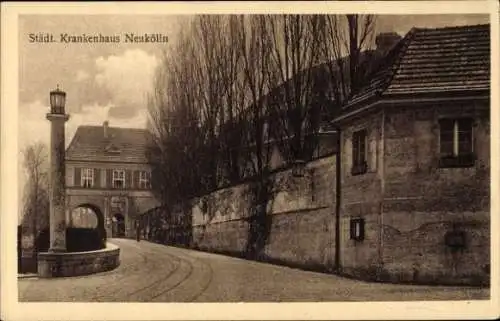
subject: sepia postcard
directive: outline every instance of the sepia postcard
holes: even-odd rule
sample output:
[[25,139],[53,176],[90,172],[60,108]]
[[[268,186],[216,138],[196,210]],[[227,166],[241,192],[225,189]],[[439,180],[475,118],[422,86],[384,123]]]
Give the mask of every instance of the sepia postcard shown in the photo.
[[2,3],[1,206],[1,317],[5,320],[118,320],[417,319],[494,319],[499,317],[498,208],[499,40],[499,5],[497,1],[370,1],[298,1],[294,2],[58,3]]

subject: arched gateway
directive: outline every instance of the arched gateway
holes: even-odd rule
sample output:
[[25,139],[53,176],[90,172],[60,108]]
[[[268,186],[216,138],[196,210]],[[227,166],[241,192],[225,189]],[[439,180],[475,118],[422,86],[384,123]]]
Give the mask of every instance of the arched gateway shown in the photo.
[[136,238],[137,224],[142,214],[158,205],[151,191],[151,170],[146,155],[150,135],[148,131],[139,129],[110,127],[107,121],[101,126],[79,126],[66,152],[66,205],[68,218],[70,218],[70,211],[78,207],[90,208],[97,215],[99,227],[104,229],[107,238],[119,237]]
[[67,222],[66,241],[67,249],[73,251],[89,251],[101,249],[105,247],[107,237],[104,222],[104,215],[97,205],[87,203],[85,204],[81,204],[71,210]]
[[104,215],[101,209],[97,206],[92,204],[87,203],[85,204],[81,204],[71,210],[70,216],[68,222],[68,227],[83,228],[94,228],[105,234],[105,222]]

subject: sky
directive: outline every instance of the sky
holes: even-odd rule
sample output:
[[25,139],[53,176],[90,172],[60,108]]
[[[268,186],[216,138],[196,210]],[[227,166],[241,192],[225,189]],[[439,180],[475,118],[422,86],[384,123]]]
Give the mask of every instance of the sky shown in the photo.
[[[151,15],[23,15],[19,17],[19,147],[20,151],[30,144],[39,141],[49,144],[50,125],[45,116],[49,109],[49,92],[58,86],[67,93],[66,111],[70,114],[70,119],[66,124],[66,146],[80,125],[100,125],[107,119],[111,126],[145,128],[147,119],[146,106],[147,93],[152,89],[154,72],[161,62],[162,52],[175,42],[177,33],[192,16]],[[489,15],[381,15],[377,17],[376,33],[394,31],[403,35],[413,27],[438,27],[488,23]],[[46,34],[53,34],[58,40],[61,33],[76,35],[86,34],[91,35],[101,34],[109,36],[130,33],[142,34],[147,33],[160,33],[168,36],[168,43],[102,43],[98,44],[60,43],[30,43],[30,34]],[[20,184],[21,190],[25,179],[20,172]]]
[[[122,35],[126,33],[161,33],[169,36],[169,42],[174,42],[180,18],[165,16],[115,16],[82,15],[78,16],[21,16],[19,20],[19,54],[19,105],[20,118],[19,145],[20,149],[37,139],[47,142],[49,133],[49,122],[44,118],[49,106],[49,92],[58,85],[67,93],[66,111],[70,114],[70,120],[66,123],[67,145],[79,125],[88,124],[101,124],[105,120],[109,120],[111,126],[132,127],[145,127],[146,94],[152,87],[154,71],[159,64],[162,53],[170,43],[163,44],[101,43],[88,44],[74,43],[31,43],[29,34],[53,34],[58,39],[61,32],[73,35]],[[26,132],[23,128],[31,129]]]
[[[144,128],[146,124],[146,97],[152,86],[155,68],[160,64],[163,51],[174,42],[180,26],[188,20],[190,16],[172,16],[164,15],[150,16],[105,15],[47,16],[20,16],[19,23],[19,106],[20,118],[19,145],[21,149],[36,140],[48,142],[49,132],[49,123],[45,118],[49,102],[49,92],[58,85],[67,93],[67,111],[70,115],[70,119],[67,123],[67,145],[79,125],[88,124],[100,125],[105,120],[109,120],[111,126],[132,127]],[[469,24],[488,23],[488,15],[424,15],[391,16],[383,15],[377,17],[377,32],[395,31],[403,35],[413,27],[437,27]],[[51,33],[57,37],[60,33],[65,33],[78,35],[83,34],[122,35],[129,32],[140,34],[147,33],[162,33],[169,37],[169,43],[151,44],[102,43],[98,44],[30,43],[28,34]]]

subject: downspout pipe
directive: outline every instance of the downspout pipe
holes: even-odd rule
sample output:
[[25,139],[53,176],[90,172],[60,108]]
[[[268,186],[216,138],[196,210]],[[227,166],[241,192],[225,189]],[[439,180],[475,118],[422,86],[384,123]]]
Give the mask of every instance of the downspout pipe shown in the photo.
[[384,214],[384,209],[383,209],[385,194],[385,156],[386,148],[385,125],[386,113],[385,108],[382,108],[381,131],[380,138],[381,144],[381,148],[380,181],[380,194],[379,217],[379,254],[378,252],[379,258],[379,279],[381,276],[382,271],[384,268]]
[[341,195],[342,180],[341,155],[341,130],[338,126],[335,129],[336,133],[336,176],[335,180],[336,182],[335,205],[335,271],[337,274],[341,274],[340,252],[341,252],[340,237],[340,227]]

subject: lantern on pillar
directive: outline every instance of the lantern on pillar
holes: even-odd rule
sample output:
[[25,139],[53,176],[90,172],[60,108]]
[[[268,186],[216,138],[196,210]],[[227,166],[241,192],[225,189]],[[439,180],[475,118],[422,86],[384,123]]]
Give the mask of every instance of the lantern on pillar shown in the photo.
[[50,155],[50,183],[51,187],[50,198],[50,245],[49,252],[66,252],[66,225],[65,176],[65,122],[69,119],[69,115],[65,114],[65,109],[66,93],[61,90],[58,87],[50,92],[50,112],[45,116],[51,122]]
[[64,114],[65,112],[65,107],[66,93],[58,88],[60,87],[58,85],[57,88],[54,90],[50,92],[50,97],[51,113],[54,114]]

